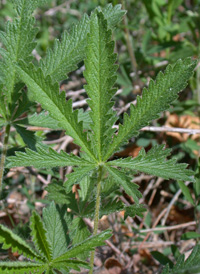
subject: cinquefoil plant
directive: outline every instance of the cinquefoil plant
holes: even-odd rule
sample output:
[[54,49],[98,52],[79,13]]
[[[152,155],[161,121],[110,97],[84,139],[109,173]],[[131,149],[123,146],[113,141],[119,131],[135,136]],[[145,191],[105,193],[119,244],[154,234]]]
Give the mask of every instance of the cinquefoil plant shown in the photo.
[[[39,102],[44,109],[49,112],[51,119],[55,120],[59,127],[65,130],[67,134],[73,137],[75,143],[81,147],[80,157],[64,152],[58,153],[52,149],[47,149],[38,144],[36,151],[27,148],[26,153],[18,152],[15,156],[8,158],[9,162],[8,167],[21,166],[33,166],[37,168],[48,168],[68,166],[73,166],[74,172],[68,175],[63,187],[60,183],[54,183],[48,188],[53,199],[67,201],[80,218],[88,214],[94,218],[94,226],[93,237],[97,234],[99,216],[101,212],[101,192],[104,199],[110,188],[112,193],[116,188],[122,187],[126,193],[134,199],[135,205],[127,208],[127,214],[134,215],[140,213],[143,209],[138,205],[141,194],[138,190],[138,185],[132,183],[130,174],[134,172],[143,172],[168,179],[181,180],[193,180],[191,170],[186,169],[187,164],[178,164],[175,159],[166,160],[170,153],[170,149],[164,149],[163,145],[154,147],[146,153],[143,148],[137,157],[113,160],[112,156],[120,147],[128,142],[131,137],[137,136],[141,128],[148,125],[150,121],[159,117],[160,112],[166,110],[177,97],[179,92],[184,89],[193,72],[196,62],[189,59],[183,61],[179,60],[175,65],[167,67],[165,73],[160,72],[155,81],[151,80],[148,89],[144,89],[141,97],[137,96],[137,104],[130,107],[130,115],[125,114],[123,124],[119,124],[118,132],[114,126],[118,119],[116,113],[113,109],[113,97],[116,91],[113,87],[116,80],[116,55],[114,51],[114,43],[111,38],[112,34],[110,29],[113,25],[110,15],[114,12],[114,14],[122,15],[118,5],[114,8],[108,6],[106,10],[96,9],[89,18],[85,16],[78,26],[74,27],[69,35],[65,34],[60,42],[56,41],[53,50],[49,50],[46,58],[37,65],[33,65],[23,58],[18,59],[12,63],[16,77],[26,84],[30,100]],[[66,102],[65,92],[60,92],[58,82],[66,77],[66,73],[75,69],[77,64],[84,58],[85,68],[84,76],[87,82],[85,88],[89,98],[88,103],[90,110],[86,115],[89,122],[89,129],[85,129],[78,110],[73,111],[71,99]],[[68,194],[75,183],[81,184],[81,199],[77,210],[73,202],[69,201],[72,197]],[[123,208],[115,201],[112,209],[111,205],[104,209],[104,214]],[[95,190],[96,195],[95,204],[95,212],[90,202],[90,193]],[[90,258],[91,273],[93,272],[94,250]],[[89,209],[86,214],[84,210],[88,205]],[[113,22],[117,23],[115,15]],[[83,35],[85,40],[81,43]],[[57,191],[55,196],[53,189]]]
[[35,246],[34,248],[28,244],[21,238],[15,234],[9,229],[4,226],[0,225],[0,242],[3,243],[3,248],[6,249],[11,248],[12,252],[16,251],[24,256],[27,260],[23,262],[0,262],[0,267],[1,273],[9,274],[13,273],[17,274],[26,273],[44,273],[48,274],[59,273],[69,273],[70,269],[80,270],[80,267],[89,268],[88,263],[74,258],[84,251],[88,251],[93,250],[96,246],[103,245],[105,240],[111,236],[110,230],[105,231],[96,236],[92,236],[84,241],[74,246],[70,246],[71,240],[68,234],[67,234],[71,219],[66,210],[66,206],[62,207],[57,206],[52,202],[49,207],[43,209],[43,221],[35,211],[32,213],[30,226],[31,230],[32,239]]

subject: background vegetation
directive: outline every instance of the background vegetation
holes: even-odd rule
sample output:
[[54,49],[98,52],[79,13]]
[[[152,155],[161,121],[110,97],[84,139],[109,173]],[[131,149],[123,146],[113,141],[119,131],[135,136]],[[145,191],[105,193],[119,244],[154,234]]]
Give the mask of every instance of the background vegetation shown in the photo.
[[[146,204],[147,211],[140,217],[133,218],[129,217],[124,220],[124,212],[113,213],[101,219],[101,230],[109,227],[113,229],[114,235],[106,247],[99,248],[99,256],[94,260],[99,273],[161,273],[162,265],[175,263],[180,251],[187,256],[198,242],[200,237],[199,212],[200,191],[199,160],[200,142],[199,138],[200,130],[200,68],[198,64],[188,86],[181,94],[170,110],[164,113],[160,119],[153,122],[151,126],[143,129],[138,137],[134,139],[115,156],[137,156],[142,146],[148,151],[153,145],[162,144],[171,147],[178,160],[189,164],[189,168],[195,170],[197,183],[187,182],[185,188],[182,183],[140,174],[133,175],[133,181],[137,183],[143,196],[140,201]],[[38,47],[33,53],[38,60],[46,54],[47,47],[52,45],[55,38],[60,38],[63,31],[80,20],[84,13],[89,14],[98,5],[103,7],[110,2],[114,5],[121,3],[128,12],[115,31],[113,39],[117,41],[115,50],[118,54],[119,65],[117,83],[118,93],[115,104],[115,108],[122,117],[136,97],[149,82],[150,77],[154,79],[159,70],[164,70],[167,64],[173,64],[179,59],[188,57],[199,58],[200,44],[200,0],[129,0],[120,2],[116,0],[110,1],[75,1],[49,0],[47,4],[34,13],[40,30],[37,35]],[[70,167],[45,171],[29,167],[27,168],[14,168],[5,170],[0,215],[0,222],[14,229],[17,233],[25,238],[29,237],[29,221],[32,210],[36,209],[40,213],[45,205],[50,203],[45,188],[54,178],[64,179],[66,174],[72,172]],[[83,77],[84,64],[80,63],[78,70],[70,75],[70,77],[61,83],[61,89],[66,91],[66,96],[73,99],[74,107],[82,107],[87,110],[86,97],[83,87],[85,83]],[[50,145],[55,149],[78,154],[79,149],[63,131],[51,131],[42,127],[28,127],[40,138],[44,138],[44,143]],[[13,155],[16,150],[23,151],[28,144],[28,140],[22,139],[18,132],[13,128],[9,138],[8,156]],[[13,18],[15,14],[9,1],[2,0],[0,5],[0,30],[4,30],[6,21]],[[20,256],[16,253],[6,252],[2,249],[0,255],[2,259],[15,260]],[[128,205],[133,203],[132,198],[121,192],[120,199]],[[41,113],[40,105],[32,104],[30,113]],[[73,190],[78,200],[78,186],[74,186]],[[89,219],[84,220],[91,229],[92,225]]]

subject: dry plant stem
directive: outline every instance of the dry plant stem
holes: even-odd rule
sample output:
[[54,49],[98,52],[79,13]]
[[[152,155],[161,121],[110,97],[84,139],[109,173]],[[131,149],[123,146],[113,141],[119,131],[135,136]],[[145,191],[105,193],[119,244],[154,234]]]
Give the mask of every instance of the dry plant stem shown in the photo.
[[3,144],[3,148],[1,156],[0,169],[0,193],[1,195],[2,188],[3,176],[4,172],[4,168],[6,156],[7,150],[8,142],[10,131],[10,124],[8,124],[5,129],[4,139]]
[[[101,188],[102,172],[103,167],[100,164],[99,168],[97,184],[97,190],[96,203],[95,208],[94,225],[93,236],[97,235],[98,229],[99,218],[100,202],[101,196],[100,198]],[[92,274],[93,272],[94,262],[95,250],[91,252],[90,262],[90,266],[91,268],[89,272],[89,274]]]

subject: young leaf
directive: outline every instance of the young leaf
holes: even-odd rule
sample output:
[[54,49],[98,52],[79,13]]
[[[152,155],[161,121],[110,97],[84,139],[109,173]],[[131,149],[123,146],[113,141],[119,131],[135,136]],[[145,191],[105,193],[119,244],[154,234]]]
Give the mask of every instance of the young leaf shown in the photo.
[[65,181],[64,186],[66,186],[66,190],[68,193],[71,189],[71,187],[72,185],[77,183],[77,181],[81,181],[84,177],[89,175],[96,167],[94,164],[90,164],[90,165],[77,168],[74,168],[74,172],[67,175],[67,181]]
[[28,258],[32,259],[36,259],[38,261],[43,261],[40,255],[35,252],[24,240],[17,235],[15,234],[9,229],[2,225],[0,225],[0,243],[4,243],[3,244],[2,248],[5,249],[11,248],[12,250],[12,252],[17,252],[20,254],[22,254]]
[[33,99],[41,103],[42,107],[48,111],[52,116],[52,117],[58,121],[60,126],[66,130],[67,134],[73,137],[76,143],[81,146],[81,147],[91,158],[96,160],[91,151],[90,144],[87,138],[87,134],[83,132],[82,123],[78,123],[78,111],[72,111],[72,100],[66,101],[64,92],[59,94],[59,88],[58,84],[52,84],[50,77],[45,78],[41,70],[41,69],[36,70],[36,68],[31,64],[27,67],[25,63],[20,62],[20,66],[15,66],[17,67],[17,71],[20,77],[27,85],[32,98]]
[[52,258],[54,259],[59,256],[66,252],[66,248],[69,244],[69,238],[67,234],[68,227],[67,223],[67,209],[65,206],[60,209],[58,206],[56,206],[54,202],[52,202],[49,207],[43,209],[43,219],[47,233],[46,233],[49,244],[50,243],[52,251]]
[[22,166],[33,166],[37,168],[50,168],[60,166],[58,167],[65,166],[74,166],[89,167],[92,165],[94,169],[94,165],[86,160],[82,158],[76,156],[72,154],[67,154],[66,152],[62,151],[59,153],[52,149],[46,150],[38,146],[37,151],[29,150],[31,149],[26,149],[26,153],[20,152],[16,152],[16,156],[7,157],[8,163],[7,167]]
[[139,199],[137,199],[142,197],[142,195],[138,190],[138,185],[132,182],[130,177],[126,175],[126,173],[115,168],[111,167],[107,165],[105,166],[108,171],[118,185],[122,186],[127,194],[131,196],[137,204],[139,203]]
[[28,273],[37,274],[41,274],[43,273],[46,268],[47,270],[47,266],[46,264],[42,264],[31,262],[9,262],[5,261],[7,262],[0,262],[0,270],[3,273],[8,274],[6,273],[13,274],[24,274]]
[[86,56],[85,65],[86,69],[84,73],[85,78],[88,84],[85,87],[87,93],[89,97],[88,104],[91,109],[90,115],[93,122],[91,126],[93,133],[91,136],[96,153],[99,160],[102,160],[103,154],[103,150],[106,151],[109,144],[107,140],[106,136],[112,136],[114,130],[112,130],[112,123],[110,122],[115,122],[116,119],[112,120],[114,113],[109,111],[112,109],[113,103],[111,100],[116,91],[116,90],[112,88],[116,80],[116,74],[117,66],[114,64],[116,60],[116,54],[113,53],[114,49],[114,43],[111,39],[111,31],[107,29],[107,23],[104,18],[102,13],[93,13],[90,20],[90,32],[88,36],[88,40],[86,50]]
[[133,158],[130,157],[107,162],[107,165],[112,166],[117,166],[122,168],[126,168],[149,174],[167,179],[182,180],[194,180],[192,177],[194,171],[186,169],[187,165],[182,163],[180,164],[176,163],[176,159],[165,160],[170,155],[171,149],[164,149],[164,145],[156,145],[146,153],[144,149],[142,149],[137,157]]
[[159,117],[159,113],[169,108],[170,104],[177,98],[177,93],[184,89],[189,79],[192,75],[194,68],[196,65],[196,61],[193,61],[189,58],[183,60],[179,60],[174,66],[168,65],[166,69],[164,75],[161,71],[157,76],[156,81],[151,80],[148,89],[144,88],[142,95],[142,97],[138,96],[136,105],[131,105],[130,110],[130,117],[125,112],[124,118],[124,122],[122,126],[120,123],[119,127],[118,134],[114,136],[113,141],[109,146],[109,148],[104,158],[106,160],[123,144],[127,142],[130,137],[137,136],[140,129],[148,124],[150,121]]
[[31,232],[33,239],[33,241],[39,252],[43,255],[44,255],[47,260],[50,261],[52,257],[52,250],[48,241],[47,237],[47,233],[43,223],[39,215],[34,211],[33,212],[31,218],[31,225],[30,225],[32,232]]
[[79,244],[76,245],[69,249],[66,253],[59,257],[53,260],[53,264],[55,262],[61,262],[64,260],[75,257],[81,253],[85,251],[89,251],[94,250],[95,247],[98,246],[104,245],[104,241],[112,236],[111,232],[110,230],[106,230],[95,236],[92,236]]

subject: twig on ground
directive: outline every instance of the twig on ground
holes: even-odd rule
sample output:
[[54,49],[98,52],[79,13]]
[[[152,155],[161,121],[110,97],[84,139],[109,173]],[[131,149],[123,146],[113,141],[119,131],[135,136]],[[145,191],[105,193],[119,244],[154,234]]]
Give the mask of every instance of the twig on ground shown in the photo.
[[[170,202],[167,208],[166,214],[165,215],[161,222],[161,225],[164,226],[165,224],[171,209],[174,204],[180,195],[181,195],[182,191],[183,190],[179,189],[174,196]],[[185,184],[186,186],[190,184],[192,182],[186,182]]]
[[143,233],[155,232],[160,231],[166,231],[175,230],[188,227],[190,226],[194,226],[196,225],[196,221],[192,221],[190,222],[189,222],[181,224],[171,226],[165,227],[152,228],[148,229],[142,229],[138,232]]

